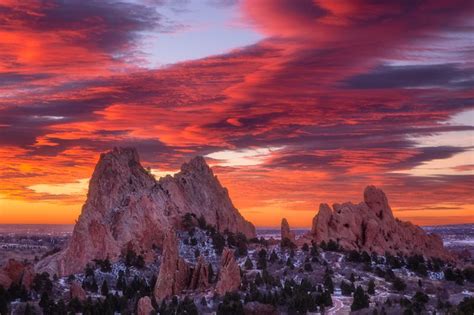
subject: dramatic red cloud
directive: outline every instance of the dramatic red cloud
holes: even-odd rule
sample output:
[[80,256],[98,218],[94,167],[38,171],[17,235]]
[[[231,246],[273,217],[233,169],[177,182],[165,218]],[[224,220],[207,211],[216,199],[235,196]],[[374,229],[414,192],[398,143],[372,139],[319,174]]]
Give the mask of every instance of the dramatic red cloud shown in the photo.
[[[253,45],[226,54],[177,64],[161,69],[139,69],[139,53],[136,43],[141,31],[161,28],[161,17],[144,5],[93,1],[41,2],[2,2],[0,8],[0,71],[0,200],[50,202],[56,207],[72,204],[70,222],[74,220],[84,196],[76,187],[89,177],[99,153],[114,146],[136,146],[145,165],[161,171],[173,170],[193,155],[219,153],[230,161],[209,158],[222,182],[227,186],[235,203],[249,219],[260,225],[275,225],[285,215],[293,225],[308,226],[319,202],[360,201],[363,188],[370,183],[385,189],[398,215],[422,224],[474,221],[473,178],[469,161],[434,174],[421,174],[418,168],[429,162],[446,161],[472,150],[468,145],[426,144],[416,140],[431,135],[473,131],[473,126],[449,123],[451,116],[474,108],[474,70],[469,29],[474,14],[472,1],[338,1],[248,0],[238,7],[251,24],[269,37]],[[66,184],[71,193],[52,194],[57,184]],[[3,210],[0,222],[12,222],[19,219]],[[446,46],[455,37],[456,53]],[[28,211],[22,205],[26,222],[34,209]],[[46,222],[59,222],[52,217]]]

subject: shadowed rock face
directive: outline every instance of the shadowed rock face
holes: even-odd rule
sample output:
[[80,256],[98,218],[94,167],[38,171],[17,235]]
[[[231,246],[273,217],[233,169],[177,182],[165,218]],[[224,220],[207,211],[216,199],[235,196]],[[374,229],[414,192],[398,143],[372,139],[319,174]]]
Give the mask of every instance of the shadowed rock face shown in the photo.
[[39,262],[35,268],[39,271],[44,271],[62,276],[82,271],[88,262],[94,259],[116,259],[127,247],[139,251],[148,252],[154,244],[161,247],[166,229],[171,227],[178,228],[185,213],[192,213],[199,217],[204,216],[207,222],[221,231],[242,232],[248,237],[255,237],[255,227],[244,219],[233,205],[226,189],[222,187],[202,157],[197,157],[182,165],[180,173],[157,180],[141,166],[137,151],[132,148],[116,148],[110,152],[102,154],[90,181],[88,195],[68,246],[65,250]]
[[428,234],[421,228],[408,222],[403,222],[394,218],[385,193],[374,186],[368,186],[364,192],[364,201],[357,205],[350,203],[334,204],[332,209],[326,204],[321,204],[318,213],[313,220],[310,238],[317,242],[333,240],[339,243],[343,248],[351,250],[363,250],[380,254],[387,252],[394,254],[420,254],[426,257],[436,257],[444,259],[452,259],[452,255],[444,247],[441,239],[438,235]]
[[183,258],[179,256],[178,247],[178,243],[176,235],[174,231],[170,229],[166,235],[163,246],[163,254],[159,272],[154,290],[155,299],[159,302],[174,295],[179,295],[187,286],[191,271],[188,265]]
[[216,285],[216,291],[218,294],[223,296],[225,293],[235,291],[240,287],[241,281],[240,269],[235,259],[234,252],[228,248],[224,248],[224,250],[221,259],[221,267],[219,273],[219,277],[218,281]]

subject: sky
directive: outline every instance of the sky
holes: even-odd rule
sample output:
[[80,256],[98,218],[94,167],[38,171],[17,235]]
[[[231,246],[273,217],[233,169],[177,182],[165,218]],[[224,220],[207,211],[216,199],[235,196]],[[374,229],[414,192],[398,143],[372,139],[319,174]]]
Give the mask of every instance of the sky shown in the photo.
[[372,184],[385,190],[396,217],[422,225],[474,223],[474,2],[470,0],[373,1],[369,0],[89,0],[0,0],[0,223],[74,223],[86,198],[88,182],[100,154],[117,146],[133,146],[138,149],[142,163],[158,177],[178,171],[182,163],[197,155],[204,156],[242,214],[258,226],[277,226],[285,216],[293,227],[309,227],[320,203],[360,202],[365,186]]

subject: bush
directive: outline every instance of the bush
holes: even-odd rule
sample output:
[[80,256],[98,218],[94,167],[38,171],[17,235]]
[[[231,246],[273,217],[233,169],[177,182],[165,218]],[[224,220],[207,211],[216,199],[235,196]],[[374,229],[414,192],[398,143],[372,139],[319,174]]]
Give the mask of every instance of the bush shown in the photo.
[[375,283],[373,279],[371,279],[368,284],[368,286],[367,293],[371,295],[374,295],[375,293]]
[[258,269],[262,270],[267,268],[267,252],[265,249],[261,249],[258,254],[257,267]]
[[341,289],[341,294],[345,296],[349,296],[352,295],[353,289],[351,284],[343,280],[341,283],[340,287]]
[[126,253],[125,262],[126,266],[128,267],[132,267],[132,266],[140,269],[145,267],[145,263],[144,258],[142,255],[137,255],[132,249],[128,249]]
[[245,269],[249,270],[253,269],[253,264],[250,258],[248,256],[244,264]]
[[229,314],[242,315],[244,314],[243,305],[240,299],[240,295],[237,293],[226,293],[223,300],[219,305],[217,311],[216,315],[227,315]]
[[355,291],[353,297],[353,302],[351,306],[351,311],[355,311],[369,307],[369,301],[370,303],[369,297],[364,291],[362,287],[358,286]]
[[400,292],[405,290],[406,288],[406,284],[401,278],[395,277],[394,281],[393,282],[393,289]]

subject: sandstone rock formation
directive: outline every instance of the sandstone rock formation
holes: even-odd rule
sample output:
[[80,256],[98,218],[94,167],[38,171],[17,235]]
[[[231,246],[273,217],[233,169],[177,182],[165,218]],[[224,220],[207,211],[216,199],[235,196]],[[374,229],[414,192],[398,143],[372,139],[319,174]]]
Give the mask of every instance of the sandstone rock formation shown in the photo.
[[137,315],[148,315],[153,314],[155,313],[150,297],[146,296],[139,299],[137,307]]
[[0,271],[0,283],[4,288],[8,288],[12,283],[15,283],[23,286],[27,289],[30,289],[33,283],[34,277],[35,275],[32,264],[26,264],[18,261],[14,259],[9,259],[7,263]]
[[219,273],[218,281],[216,285],[216,291],[219,295],[223,295],[228,292],[236,291],[240,287],[241,281],[240,268],[236,261],[234,256],[234,252],[228,248],[224,248],[221,259],[221,267]]
[[69,294],[71,299],[77,299],[80,301],[84,301],[87,297],[85,290],[82,287],[77,281],[73,281],[71,284]]
[[6,273],[2,271],[0,271],[0,287],[1,285],[4,289],[8,289],[12,283],[12,281]]
[[195,267],[192,272],[191,280],[190,282],[189,289],[194,290],[200,290],[205,289],[209,287],[209,265],[205,260],[204,256],[199,256],[198,261]]
[[192,213],[197,217],[204,216],[208,224],[215,226],[220,231],[243,232],[248,238],[255,237],[255,227],[244,219],[233,205],[226,189],[222,187],[202,157],[197,157],[182,166],[179,173],[156,180],[140,163],[137,151],[131,148],[116,148],[110,152],[102,154],[91,178],[87,198],[75,227],[72,237],[66,249],[39,262],[35,268],[39,271],[44,271],[62,276],[83,271],[87,263],[94,259],[108,259],[114,260],[127,248],[146,253],[155,245],[161,246],[164,236],[164,231],[170,227],[180,227],[184,213]]
[[438,235],[428,234],[421,228],[408,222],[403,222],[394,218],[385,193],[381,190],[373,186],[368,186],[364,192],[364,201],[356,205],[351,203],[333,204],[333,210],[326,204],[320,204],[319,213],[314,217],[310,237],[318,243],[331,240],[338,242],[344,248],[350,250],[363,250],[380,254],[387,252],[394,254],[420,254],[426,257],[436,257],[449,260],[453,257],[443,246],[442,240]]
[[288,222],[286,218],[283,218],[281,224],[281,239],[282,241],[286,239],[287,239],[293,243],[296,241],[295,234],[294,232],[290,230],[290,227]]
[[174,295],[180,294],[183,290],[187,288],[189,277],[190,279],[190,268],[183,258],[179,256],[178,247],[178,243],[176,233],[170,229],[166,234],[163,246],[163,253],[159,272],[156,284],[155,283],[154,293],[155,299],[160,302]]

